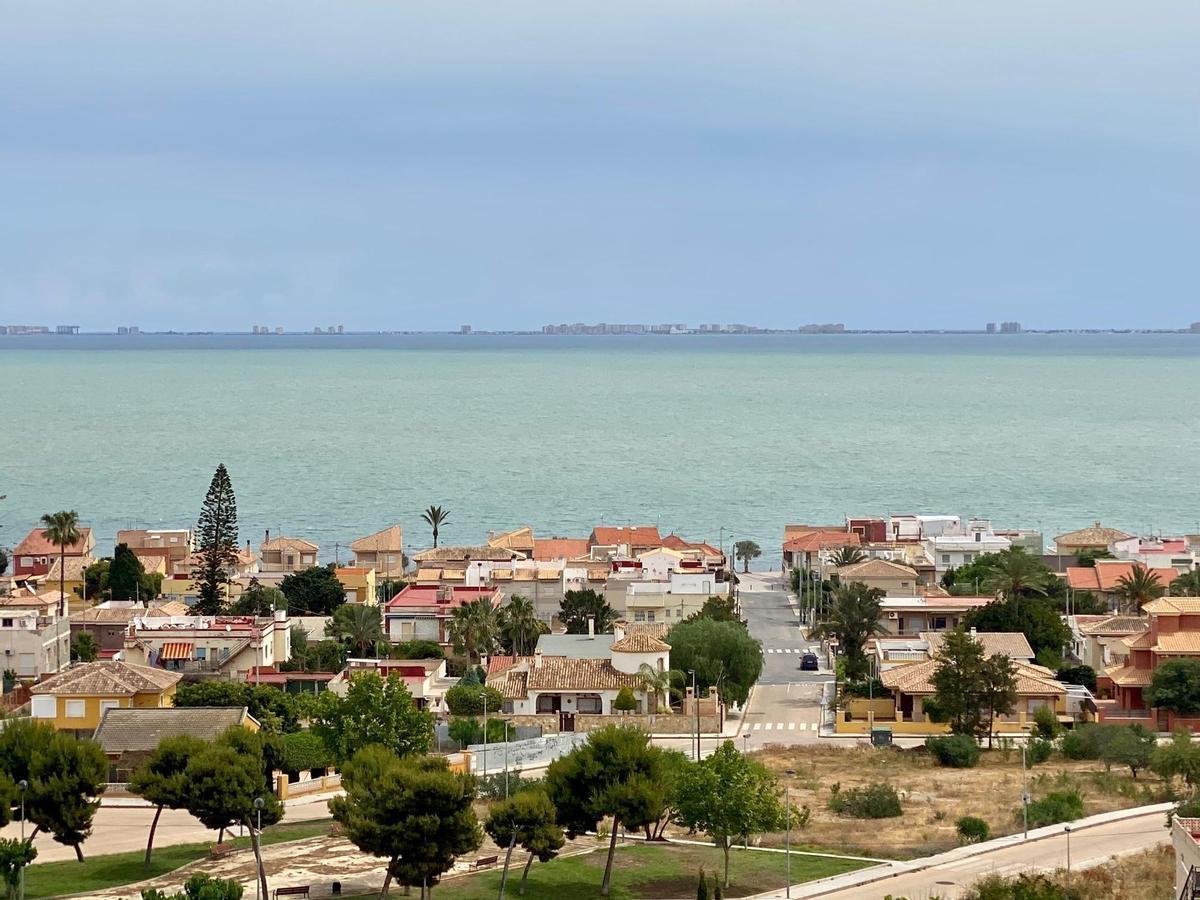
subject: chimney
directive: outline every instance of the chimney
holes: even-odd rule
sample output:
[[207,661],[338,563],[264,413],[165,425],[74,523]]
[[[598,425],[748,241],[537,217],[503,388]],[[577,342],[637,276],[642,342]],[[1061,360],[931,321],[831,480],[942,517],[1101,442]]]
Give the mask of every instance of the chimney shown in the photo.
[[973,626],[970,630],[970,635],[972,639],[977,639],[977,629]]
[[587,621],[588,625],[588,633],[589,637],[595,637],[595,618],[590,616],[589,616]]
[[265,543],[269,542],[270,538],[270,534],[269,529],[265,529],[265,534],[264,543]]
[[535,650],[533,664],[534,669],[540,669],[543,657],[543,651],[539,648]]

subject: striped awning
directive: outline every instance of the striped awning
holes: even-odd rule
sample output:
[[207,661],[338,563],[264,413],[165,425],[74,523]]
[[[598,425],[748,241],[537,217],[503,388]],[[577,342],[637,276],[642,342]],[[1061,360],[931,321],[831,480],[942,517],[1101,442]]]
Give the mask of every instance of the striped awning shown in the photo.
[[194,644],[189,642],[168,642],[163,644],[159,659],[166,660],[186,660],[191,659],[193,652]]

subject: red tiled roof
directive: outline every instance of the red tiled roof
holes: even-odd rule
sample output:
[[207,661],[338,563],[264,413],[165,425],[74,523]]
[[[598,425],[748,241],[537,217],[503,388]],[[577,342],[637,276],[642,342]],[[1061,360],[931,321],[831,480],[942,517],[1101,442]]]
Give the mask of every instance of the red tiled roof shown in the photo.
[[816,552],[826,549],[835,549],[848,546],[858,546],[861,542],[861,537],[857,533],[842,531],[815,531],[799,535],[785,542],[782,548],[788,552]]
[[[477,586],[426,584],[409,584],[392,598],[386,605],[387,609],[428,607],[443,606],[449,608],[454,608],[470,601],[482,598],[490,599],[494,605],[499,605],[501,594],[496,588],[488,586]],[[442,591],[449,592],[450,602],[439,604],[438,598]]]
[[[1135,567],[1142,568],[1141,564],[1133,562],[1108,562],[1098,561],[1094,567],[1067,567],[1067,580],[1070,587],[1076,590],[1113,591],[1117,589],[1122,578],[1131,576]],[[1174,571],[1150,569],[1151,573],[1157,576],[1161,585],[1165,588],[1174,577]]]
[[662,546],[662,539],[656,526],[633,526],[629,527],[619,526],[615,527],[599,526],[593,529],[589,542],[593,545],[608,546],[622,544],[629,544],[633,546]]
[[721,551],[704,542],[695,543],[687,541],[675,534],[671,534],[662,539],[662,546],[674,550],[701,550],[707,555],[721,557],[722,555]]
[[[60,555],[60,549],[44,537],[44,529],[41,525],[29,532],[13,551],[13,556],[26,555]],[[66,555],[80,555],[84,553],[90,542],[91,528],[81,526],[78,530],[80,535],[80,540],[74,544],[66,545]]]
[[550,538],[546,539],[535,539],[532,552],[532,559],[542,561],[551,561],[561,559],[573,559],[587,555],[589,550],[589,543],[587,538]]

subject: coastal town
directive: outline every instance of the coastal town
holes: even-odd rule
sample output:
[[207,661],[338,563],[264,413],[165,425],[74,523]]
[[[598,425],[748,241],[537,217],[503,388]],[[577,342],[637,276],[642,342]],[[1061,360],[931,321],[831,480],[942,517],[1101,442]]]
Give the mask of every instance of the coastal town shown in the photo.
[[[1053,537],[952,513],[848,517],[837,524],[780,524],[779,569],[759,569],[765,548],[731,534],[664,534],[653,524],[594,525],[564,536],[521,525],[456,546],[438,540],[452,512],[434,504],[422,512],[421,548],[394,522],[328,549],[300,534],[263,533],[257,543],[238,532],[232,480],[220,466],[194,523],[97,535],[77,511],[48,512],[0,557],[0,639],[5,657],[0,781],[14,808],[4,834],[5,878],[23,896],[161,897],[154,891],[253,890],[261,897],[386,895],[390,887],[461,898],[530,891],[532,896],[964,896],[1013,852],[1046,856],[1034,877],[1054,886],[1068,864],[1056,849],[1075,832],[1077,869],[1171,886],[1175,896],[1200,887],[1200,744],[1200,535],[1133,534],[1097,521]],[[1171,829],[1145,829],[1133,844],[1113,835],[1170,813]]]

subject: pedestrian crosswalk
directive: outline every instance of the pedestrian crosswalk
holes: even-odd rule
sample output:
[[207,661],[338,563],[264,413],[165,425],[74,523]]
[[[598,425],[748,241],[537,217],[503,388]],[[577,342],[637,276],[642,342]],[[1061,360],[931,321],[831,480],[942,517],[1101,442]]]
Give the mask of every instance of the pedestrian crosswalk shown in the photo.
[[819,731],[819,724],[815,722],[796,722],[756,722],[751,725],[751,731],[786,731]]
[[785,648],[767,648],[764,652],[771,653],[781,653],[785,654],[790,653],[798,654],[803,653],[810,652],[808,648],[802,647],[789,647]]

